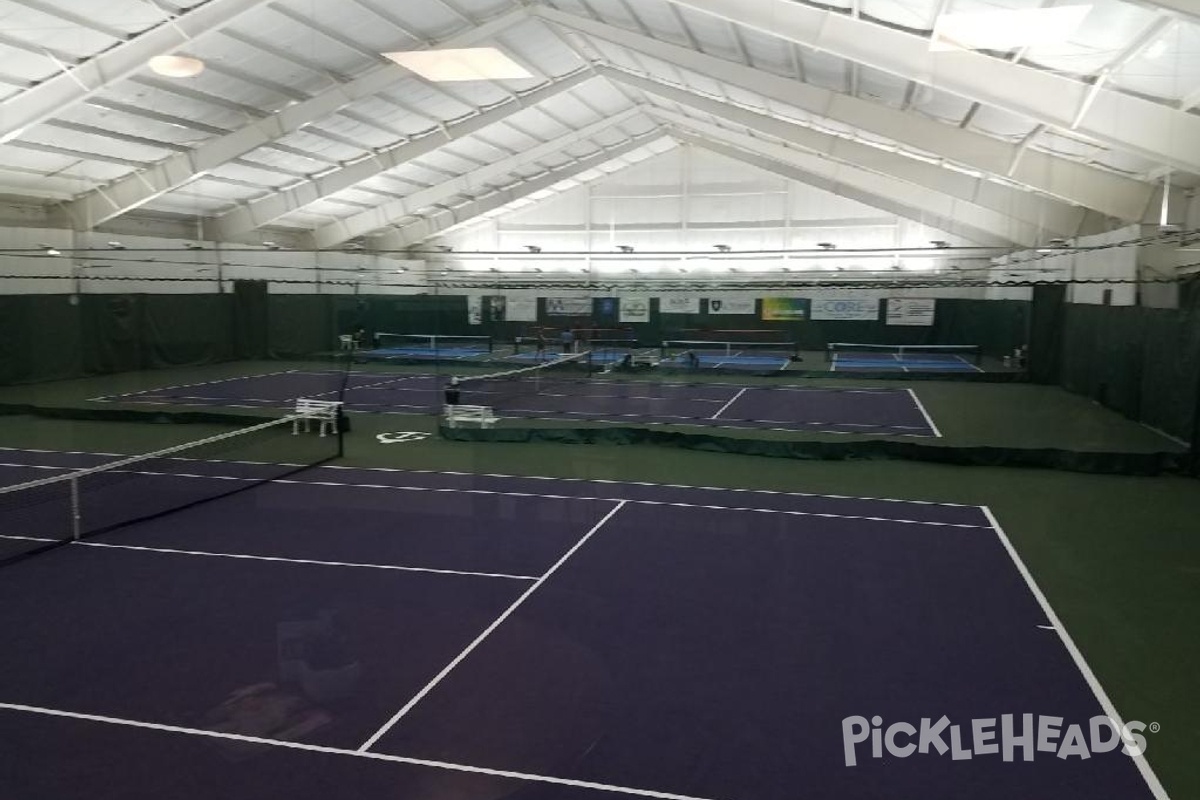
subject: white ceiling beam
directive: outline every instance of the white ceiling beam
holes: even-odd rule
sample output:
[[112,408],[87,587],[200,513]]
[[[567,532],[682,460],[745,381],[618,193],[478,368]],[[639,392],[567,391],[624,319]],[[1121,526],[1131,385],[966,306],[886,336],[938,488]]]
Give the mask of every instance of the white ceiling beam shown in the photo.
[[719,141],[677,130],[674,135],[680,141],[784,178],[847,198],[899,217],[963,238],[976,245],[1007,247],[1012,243],[987,231],[979,230],[956,219],[943,217],[923,209],[916,208],[904,202],[881,196],[806,170],[796,165],[773,159],[763,155],[749,152]]
[[[977,132],[942,123],[917,114],[901,112],[890,107],[759,70],[544,6],[536,6],[531,10],[538,17],[572,31],[603,40],[758,95],[953,161],[995,176],[1005,176],[1016,157],[1017,145]],[[1044,193],[1128,221],[1141,220],[1153,198],[1153,185],[1047,153],[1032,150],[1025,153],[1009,178]]]
[[[1200,116],[1183,113],[1165,105],[1108,88],[1092,92],[1092,87],[1073,78],[1017,64],[970,50],[931,51],[930,38],[790,0],[669,0],[681,6],[905,78],[1063,130],[1075,130],[1111,146],[1186,171],[1200,173]],[[1086,114],[1078,115],[1089,95],[1093,95]]]
[[[410,73],[397,65],[382,64],[348,82],[336,85],[310,98],[254,122],[243,128],[207,141],[190,151],[172,156],[146,169],[84,194],[66,205],[66,210],[77,229],[90,229],[142,205],[258,148],[298,131],[306,125],[334,114],[341,108],[390,88]],[[491,38],[508,28],[526,21],[528,17],[523,9],[518,9],[440,43],[447,48],[466,47]]]
[[268,2],[268,0],[210,0],[125,42],[121,43],[10,98],[0,105],[0,138],[43,122],[75,104],[85,100],[115,83],[145,68],[150,58],[171,53],[196,38],[223,28],[241,15]]
[[[792,166],[846,188],[878,198],[885,198],[910,210],[905,216],[927,222],[934,215],[940,220],[954,220],[979,232],[985,232],[993,242],[998,240],[1030,247],[1045,243],[1047,237],[1038,226],[1010,218],[1005,215],[947,195],[851,165],[834,162],[824,158],[696,120],[651,110],[650,115],[679,130]],[[839,189],[839,193],[849,197],[854,196]],[[871,202],[874,207],[883,208],[878,202]]]
[[462,121],[444,126],[440,130],[375,153],[363,159],[293,187],[252,201],[220,216],[207,229],[208,237],[218,241],[234,240],[291,213],[388,171],[509,118],[539,103],[561,95],[595,77],[591,70],[587,69],[533,90],[515,95],[512,100]]
[[1200,23],[1200,6],[1196,5],[1195,0],[1141,0],[1140,4],[1146,6],[1168,10],[1182,17],[1190,19],[1191,21]]
[[662,131],[656,130],[576,161],[514,186],[500,189],[456,207],[437,212],[386,235],[375,242],[374,246],[382,250],[398,250],[407,248],[447,232],[451,228],[468,222],[538,192],[546,190],[563,181],[569,180],[589,170],[597,169],[607,163],[625,156],[662,138]]
[[830,159],[864,168],[972,203],[1042,227],[1061,237],[1077,236],[1086,216],[1086,210],[1059,201],[916,159],[819,131],[606,66],[599,66],[596,71],[604,77],[739,126],[745,127]]
[[313,231],[314,246],[318,248],[331,248],[350,240],[390,227],[395,221],[459,195],[476,193],[485,185],[507,176],[519,168],[560,152],[621,124],[642,113],[640,108],[632,107],[609,118],[605,118],[565,135],[537,145],[513,156],[500,159],[493,163],[425,189],[419,190],[401,199],[387,202],[374,208],[336,221]]

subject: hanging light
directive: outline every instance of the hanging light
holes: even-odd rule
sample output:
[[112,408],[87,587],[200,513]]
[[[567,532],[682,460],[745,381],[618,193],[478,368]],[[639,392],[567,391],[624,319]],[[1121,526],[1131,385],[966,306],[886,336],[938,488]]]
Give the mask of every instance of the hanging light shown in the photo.
[[176,78],[189,78],[197,76],[205,70],[205,63],[199,59],[185,56],[173,55],[163,55],[152,58],[147,62],[152,71],[161,76]]

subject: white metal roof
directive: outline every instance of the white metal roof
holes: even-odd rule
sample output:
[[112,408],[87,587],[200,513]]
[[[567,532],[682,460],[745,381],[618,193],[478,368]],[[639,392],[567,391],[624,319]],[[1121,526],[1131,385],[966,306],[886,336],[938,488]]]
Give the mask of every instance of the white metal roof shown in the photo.
[[[1088,209],[1125,222],[1144,219],[1165,173],[1177,190],[1200,184],[1200,5],[1189,0],[1087,0],[1088,16],[1068,41],[999,52],[930,50],[933,27],[942,14],[1041,7],[1038,0],[599,0],[117,0],[0,0],[0,194],[37,203],[58,203],[83,231],[139,210],[199,217],[208,236],[235,241],[262,239],[262,229],[292,229],[322,248],[365,237],[398,246],[414,245],[445,228],[611,172],[684,141],[738,154],[786,175],[814,175],[831,162],[865,173],[861,191],[907,207],[934,196],[970,200],[984,222],[1021,244],[1032,213],[1052,222],[1039,227],[1068,234]],[[390,51],[479,45],[498,47],[534,76],[519,80],[433,84],[384,57]],[[193,79],[164,78],[149,71],[147,58],[172,52],[197,57],[208,67]]]

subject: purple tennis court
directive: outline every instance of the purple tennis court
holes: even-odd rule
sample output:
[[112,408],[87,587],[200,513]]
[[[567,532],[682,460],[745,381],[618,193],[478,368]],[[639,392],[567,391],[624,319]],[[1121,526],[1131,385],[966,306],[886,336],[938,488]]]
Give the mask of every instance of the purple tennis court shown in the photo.
[[[970,738],[972,720],[996,720],[1033,711],[1062,717],[1063,728],[1115,713],[1081,671],[1083,663],[985,508],[904,501],[578,480],[357,469],[327,465],[8,566],[0,593],[0,730],[7,744],[0,757],[12,796],[23,800],[250,797],[499,798],[770,800],[964,797],[1152,798],[1153,776],[1140,760],[1114,751],[1067,759],[1017,743],[1015,761],[982,748],[968,761],[934,746],[905,757],[874,758],[869,742],[847,744],[845,720],[879,716],[884,726],[946,717]],[[103,461],[105,457],[5,450],[0,477],[6,484]],[[208,462],[164,481],[256,480],[256,464]]]
[[[559,373],[516,380],[475,382],[465,381],[462,403],[492,406],[501,417],[571,419],[633,424],[687,424],[713,427],[931,437],[941,436],[935,424],[911,389],[875,388],[848,389],[787,386],[748,386],[726,383],[667,383],[559,377]],[[100,398],[103,402],[287,409],[300,397],[336,399],[344,376],[338,372],[288,371],[180,386],[174,386]],[[439,413],[445,376],[352,373],[343,398],[347,411],[387,413]]]

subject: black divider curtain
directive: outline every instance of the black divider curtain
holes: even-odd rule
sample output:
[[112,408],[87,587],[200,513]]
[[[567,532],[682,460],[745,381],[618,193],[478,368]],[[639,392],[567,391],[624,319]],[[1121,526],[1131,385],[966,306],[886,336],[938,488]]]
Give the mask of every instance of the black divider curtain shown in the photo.
[[153,368],[197,365],[233,359],[235,334],[230,297],[223,295],[132,295],[84,295],[80,297],[81,326],[84,333],[82,351],[84,372],[98,374]]
[[140,337],[143,309],[138,295],[83,295],[79,297],[84,337],[83,362],[85,373],[100,374],[141,369],[142,363],[142,342]]
[[233,295],[175,295],[141,295],[143,314],[142,318],[143,368],[160,368],[197,365],[232,360],[236,353],[236,331]]
[[1092,398],[1108,407],[1187,441],[1195,440],[1200,392],[1200,310],[1191,307],[1176,310],[1068,304],[1064,306],[1061,342],[1061,383],[1066,389]]
[[1103,405],[1135,419],[1140,418],[1142,392],[1141,360],[1145,349],[1144,309],[1133,307],[1117,307],[1067,304],[1064,311],[1062,341],[1061,384],[1070,391],[1090,397]]
[[1060,379],[1062,336],[1066,286],[1057,285],[1053,286],[1034,286],[1029,335],[1028,373],[1032,382],[1042,384],[1058,384]]
[[80,376],[83,370],[81,351],[82,335],[78,308],[69,295],[15,295],[0,297],[0,384],[54,380]]
[[235,351],[238,357],[248,359],[265,359],[269,353],[269,299],[267,282],[261,281],[238,280],[234,282],[234,290],[233,294],[236,337]]
[[271,357],[282,358],[302,357],[336,350],[338,346],[337,337],[341,334],[351,334],[352,330],[339,331],[335,324],[331,297],[327,295],[269,294],[268,311],[269,348]]

